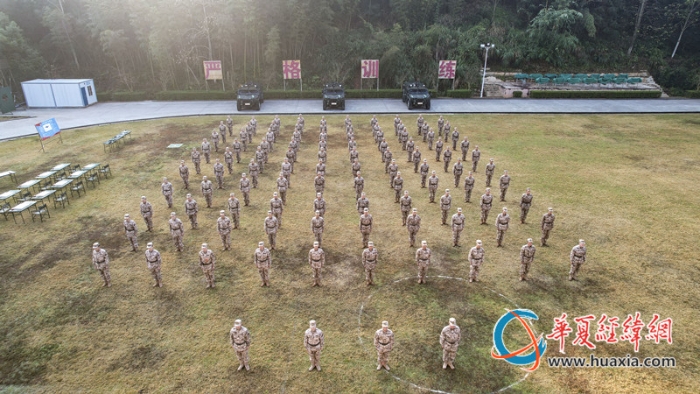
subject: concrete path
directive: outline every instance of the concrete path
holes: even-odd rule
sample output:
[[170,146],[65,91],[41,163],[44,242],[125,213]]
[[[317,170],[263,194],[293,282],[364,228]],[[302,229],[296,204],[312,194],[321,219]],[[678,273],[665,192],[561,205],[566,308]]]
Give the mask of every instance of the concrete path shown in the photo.
[[368,114],[425,113],[441,114],[460,113],[513,113],[522,114],[545,113],[595,114],[658,113],[700,113],[700,99],[520,99],[432,99],[431,110],[416,110],[408,111],[407,107],[400,99],[352,99],[347,101],[345,111],[322,111],[322,100],[305,100],[269,100],[264,102],[260,111],[237,111],[235,101],[170,101],[118,102],[98,103],[87,108],[33,109],[14,112],[18,116],[27,116],[31,118],[0,122],[0,140],[12,139],[26,136],[36,135],[35,124],[54,117],[62,130],[95,125],[150,119],[184,116],[213,115],[300,114],[333,114]]

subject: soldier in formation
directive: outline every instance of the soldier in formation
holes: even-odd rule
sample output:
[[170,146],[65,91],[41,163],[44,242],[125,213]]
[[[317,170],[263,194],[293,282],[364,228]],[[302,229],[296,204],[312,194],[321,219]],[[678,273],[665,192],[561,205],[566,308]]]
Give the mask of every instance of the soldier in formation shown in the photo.
[[198,176],[201,172],[201,166],[200,168],[201,160],[201,155],[199,151],[198,151],[196,147],[193,147],[191,154],[191,159],[195,167],[196,173]]
[[586,255],[587,251],[584,240],[580,239],[578,244],[571,249],[570,256],[570,262],[571,266],[569,274],[569,280],[572,281],[576,280],[576,275],[581,267],[586,261]]
[[364,187],[365,181],[360,172],[358,171],[355,178],[354,179],[354,185],[356,193],[356,199],[359,199],[363,191]]
[[491,186],[491,182],[495,169],[495,165],[494,160],[492,157],[489,162],[486,166],[485,168],[486,182],[486,187],[490,187]]
[[311,320],[309,323],[310,328],[305,331],[304,338],[304,346],[308,352],[311,364],[308,370],[312,371],[316,369],[321,372],[320,359],[321,353],[324,347],[324,335],[322,331],[316,327],[316,320]]
[[428,178],[429,199],[430,203],[435,203],[435,194],[437,190],[439,183],[439,179],[436,174],[436,171],[433,170],[429,179]]
[[153,209],[151,203],[147,201],[146,196],[141,196],[140,210],[141,214],[147,226],[147,231],[152,232],[153,230],[153,222],[152,218],[153,214]]
[[476,172],[477,168],[478,162],[480,159],[481,153],[478,146],[477,144],[472,152],[472,172]]
[[420,167],[421,183],[421,188],[425,188],[426,186],[426,182],[430,169],[427,159],[423,159],[423,163]]
[[469,171],[468,175],[465,179],[464,187],[465,193],[465,202],[470,202],[471,194],[474,187],[475,181],[474,177],[473,176],[472,171]]
[[450,146],[446,147],[444,152],[443,154],[444,168],[444,172],[448,172],[450,161],[451,163],[452,152],[449,147]]
[[203,153],[205,158],[206,164],[210,164],[211,145],[207,140],[205,137],[201,145],[202,154]]
[[185,211],[191,223],[192,229],[196,229],[198,225],[197,217],[198,209],[197,201],[193,199],[191,194],[187,194],[185,204]]
[[415,142],[411,139],[413,138],[409,138],[408,142],[406,144],[407,158],[407,162],[412,162],[413,152],[415,148]]
[[148,270],[150,271],[155,281],[154,287],[162,287],[161,265],[162,263],[161,256],[158,250],[154,249],[153,243],[149,242],[147,245],[147,249],[145,252],[145,256]]
[[477,239],[476,246],[471,248],[468,256],[470,264],[469,282],[473,282],[478,281],[478,275],[484,259],[485,251],[482,245],[482,241]]
[[375,332],[374,341],[374,345],[377,351],[378,361],[377,370],[381,370],[383,366],[387,371],[391,369],[388,365],[389,356],[393,348],[394,342],[394,336],[393,331],[389,329],[389,325],[387,321],[382,321],[382,328]]
[[243,195],[244,199],[244,204],[245,206],[249,206],[250,199],[249,199],[251,184],[250,179],[247,178],[247,174],[242,172],[242,176],[239,182],[239,187]]
[[318,163],[316,166],[316,172],[322,175],[323,176],[325,176],[326,166],[326,164],[321,160],[320,159]]
[[453,247],[460,247],[459,243],[461,232],[463,231],[466,219],[462,212],[462,208],[458,208],[457,213],[452,216],[452,221],[451,221],[453,236]]
[[506,193],[510,183],[511,179],[509,175],[507,170],[505,170],[503,175],[500,178],[499,184],[500,188],[500,201],[504,203],[505,199]]
[[317,286],[321,286],[322,269],[325,264],[325,255],[324,251],[320,247],[319,242],[315,241],[313,244],[313,248],[309,251],[308,260],[313,272],[314,283],[311,287]]
[[435,145],[436,159],[437,162],[440,162],[440,159],[444,144],[441,137],[438,137],[438,139]]
[[233,152],[235,155],[236,159],[236,163],[240,163],[241,153],[242,149],[243,151],[243,146],[241,142],[236,138],[232,144]]
[[230,147],[226,147],[224,154],[224,160],[226,164],[226,166],[228,170],[229,175],[231,175],[233,171],[233,152],[232,152]]
[[230,197],[227,201],[228,210],[234,225],[234,229],[239,229],[240,225],[240,204],[239,200],[235,197],[235,193],[230,193]]
[[100,274],[104,282],[103,286],[107,287],[111,287],[111,278],[109,270],[109,257],[107,251],[100,247],[99,243],[95,242],[92,247],[92,260],[93,266]]
[[460,158],[458,158],[456,163],[453,166],[453,171],[455,188],[458,188],[460,184],[460,180],[461,176],[463,173],[463,166],[462,162]]
[[527,244],[522,246],[520,253],[520,281],[526,281],[527,274],[529,273],[530,267],[534,259],[536,248],[534,247],[532,238],[527,238]]
[[225,169],[219,158],[217,158],[216,161],[215,165],[213,167],[218,189],[223,189],[224,187],[224,173]]
[[125,234],[130,243],[132,247],[132,251],[138,251],[138,244],[137,235],[138,231],[137,227],[136,222],[131,219],[129,214],[125,214],[123,223],[125,231]]
[[411,211],[412,207],[412,200],[410,196],[409,197],[409,192],[406,190],[400,200],[400,207],[402,215],[402,226],[406,226],[406,221],[408,216]]
[[394,189],[395,193],[395,203],[398,203],[400,198],[403,187],[404,180],[401,176],[401,172],[397,172],[395,177],[392,182],[392,188]]
[[218,131],[215,128],[212,132],[211,138],[211,142],[214,144],[215,152],[219,152],[218,151],[219,140],[220,140]]
[[203,243],[200,250],[199,255],[199,263],[200,267],[204,273],[207,284],[206,288],[215,288],[214,280],[215,258],[214,252],[210,249],[209,249],[207,244]]
[[274,191],[273,197],[270,201],[270,208],[273,214],[277,218],[278,224],[278,228],[281,228],[282,220],[282,214],[284,209],[284,205],[282,200],[278,197],[278,193]]
[[509,227],[510,217],[507,208],[504,206],[502,212],[497,216],[495,224],[497,228],[497,246],[502,248],[505,234]]
[[366,194],[367,193],[363,192],[360,197],[357,201],[356,206],[358,213],[361,214],[364,212],[364,208],[370,209],[369,208],[370,203],[368,197],[367,199]]
[[550,233],[553,228],[555,217],[553,213],[553,208],[548,208],[548,212],[544,214],[541,223],[541,229],[542,233],[541,240],[541,246],[545,247],[549,246],[546,243],[549,237]]
[[285,177],[283,172],[280,172],[277,181],[276,180],[277,185],[277,189],[280,196],[283,204],[286,204],[286,195],[288,186],[288,182],[286,178]]
[[311,220],[311,230],[314,235],[315,239],[321,247],[322,244],[322,237],[324,229],[324,218],[321,216],[320,211],[316,210],[315,215]]
[[314,187],[316,192],[319,193],[323,193],[325,186],[325,178],[320,172],[316,172],[318,173],[314,179]]
[[409,236],[410,247],[414,247],[415,241],[416,236],[420,229],[420,225],[421,219],[417,212],[417,208],[412,208],[412,214],[408,216],[406,225],[408,230]]
[[419,166],[421,162],[421,154],[420,150],[417,146],[413,152],[412,159],[414,166],[414,173],[418,173]]
[[233,136],[232,131],[233,125],[233,121],[230,115],[229,115],[226,120],[226,124],[228,129],[229,136]]
[[169,223],[170,234],[173,240],[175,246],[178,252],[181,252],[184,248],[183,237],[184,239],[184,225],[182,221],[177,217],[175,212],[171,212],[170,216]]
[[520,204],[521,210],[521,224],[525,224],[526,218],[527,216],[532,203],[533,197],[531,193],[531,189],[527,188],[525,193],[521,196],[521,200]]
[[264,247],[264,242],[258,242],[258,248],[254,252],[254,261],[255,265],[258,270],[261,280],[261,287],[265,286],[269,286],[269,271],[271,267],[271,253],[269,249]]
[[241,320],[237,319],[234,323],[234,327],[230,331],[230,343],[236,354],[239,364],[237,371],[240,371],[245,368],[248,372],[250,370],[248,353],[251,343],[251,335],[247,328],[242,325]]
[[418,268],[418,284],[424,284],[427,273],[427,270],[430,264],[431,254],[431,250],[427,246],[427,241],[423,240],[421,243],[421,247],[416,250],[415,257]]
[[441,134],[442,134],[443,128],[444,128],[445,120],[442,115],[440,115],[438,121],[437,119],[438,133]]
[[226,217],[224,209],[220,211],[220,216],[217,220],[217,229],[222,241],[223,246],[223,250],[230,250],[231,244],[231,233],[232,227],[231,218]]
[[398,173],[398,166],[395,159],[391,159],[388,169],[390,177],[390,188],[393,188],[393,182]]
[[454,363],[459,344],[461,340],[461,332],[460,327],[456,325],[456,318],[450,318],[448,326],[445,326],[442,330],[440,336],[440,344],[443,350],[443,370],[450,366],[450,369],[454,369]]
[[485,225],[488,218],[489,211],[491,210],[493,200],[493,196],[491,195],[490,188],[486,188],[485,194],[481,196],[480,204],[481,212],[481,224]]
[[450,208],[451,210],[451,206],[452,196],[451,198],[449,189],[445,189],[445,193],[440,199],[440,204],[442,215],[442,225],[447,225],[447,218]]
[[461,152],[462,152],[462,156],[461,160],[466,162],[466,158],[469,150],[470,144],[470,142],[467,137],[468,136],[464,136],[464,138],[460,144]]
[[172,183],[168,181],[167,177],[163,177],[161,188],[163,196],[164,195],[168,208],[172,208],[173,200],[173,187]]
[[373,285],[374,275],[374,270],[378,261],[378,251],[374,247],[374,243],[369,240],[367,248],[363,250],[362,257],[362,263],[365,270],[366,278],[366,282],[367,286]]
[[431,150],[433,149],[433,146],[435,138],[435,133],[433,129],[431,128],[429,128],[427,133],[426,138],[428,145],[428,149]]
[[274,250],[276,245],[276,235],[278,228],[278,223],[277,218],[273,217],[273,213],[270,209],[267,216],[264,221],[264,227],[265,231],[268,236],[268,241],[270,245],[271,250]]
[[322,217],[325,216],[326,206],[326,202],[322,195],[322,193],[318,193],[316,194],[316,198],[314,201],[314,211],[318,211]]
[[247,151],[247,145],[249,141],[248,140],[248,135],[245,127],[244,127],[242,128],[241,129],[239,135],[242,148],[244,152]]
[[369,212],[368,208],[364,208],[363,213],[360,217],[359,227],[362,235],[363,247],[366,248],[368,247],[369,238],[372,230],[373,219],[371,214]]
[[293,166],[291,162],[290,163],[289,158],[285,157],[283,162],[281,166],[281,170],[282,174],[287,181],[287,187],[291,189],[291,175],[293,171]]
[[181,177],[185,186],[185,190],[189,188],[189,170],[187,166],[185,165],[185,161],[181,159],[180,163],[180,167],[178,169]]
[[201,190],[206,202],[207,206],[207,208],[211,208],[212,204],[213,187],[212,182],[208,180],[207,176],[203,176],[203,179],[201,183]]
[[451,134],[452,142],[452,149],[455,150],[456,150],[457,146],[457,142],[459,141],[459,133],[457,129],[457,127],[456,126]]

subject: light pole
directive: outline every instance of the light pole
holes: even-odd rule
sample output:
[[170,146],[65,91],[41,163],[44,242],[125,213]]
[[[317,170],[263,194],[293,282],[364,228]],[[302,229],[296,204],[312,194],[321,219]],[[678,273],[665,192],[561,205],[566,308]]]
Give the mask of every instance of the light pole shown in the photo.
[[488,44],[481,44],[480,47],[485,50],[485,58],[483,72],[482,79],[481,92],[480,97],[483,98],[484,87],[485,79],[486,68],[487,64],[488,54],[489,49],[491,49],[495,47],[495,45],[490,43],[486,43]]

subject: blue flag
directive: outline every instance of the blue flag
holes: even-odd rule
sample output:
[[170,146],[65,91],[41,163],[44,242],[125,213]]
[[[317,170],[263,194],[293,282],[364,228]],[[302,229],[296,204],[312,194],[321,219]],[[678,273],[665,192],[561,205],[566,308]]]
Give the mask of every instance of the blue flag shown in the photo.
[[50,119],[42,122],[35,125],[36,128],[42,140],[48,139],[56,134],[60,133],[60,129],[57,124],[55,118]]

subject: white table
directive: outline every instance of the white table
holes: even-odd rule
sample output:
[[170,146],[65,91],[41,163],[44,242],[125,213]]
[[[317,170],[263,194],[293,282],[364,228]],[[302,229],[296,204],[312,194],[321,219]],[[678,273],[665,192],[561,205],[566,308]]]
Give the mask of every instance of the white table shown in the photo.
[[0,178],[6,177],[9,176],[15,183],[17,182],[15,172],[13,171],[5,171],[1,173],[0,174]]
[[39,193],[33,196],[31,199],[37,201],[41,201],[52,196],[52,195],[56,193],[56,190],[51,189],[53,190],[46,190]]
[[58,191],[62,191],[65,187],[69,186],[70,184],[74,182],[74,179],[68,178],[62,180],[57,182],[50,186],[51,189],[54,189]]
[[10,198],[12,198],[16,196],[16,195],[20,193],[20,190],[14,189],[15,190],[10,190],[4,193],[0,194],[0,201],[4,201]]
[[23,221],[24,224],[25,222],[22,213],[23,211],[27,210],[37,204],[38,201],[34,200],[28,200],[12,208],[7,212],[13,215],[13,220],[17,223],[16,221],[15,214],[19,213]]
[[68,178],[73,179],[79,179],[79,178],[84,176],[85,174],[89,172],[89,170],[82,169],[74,172],[69,175]]
[[34,180],[29,180],[17,186],[20,189],[30,189],[34,187],[42,181],[38,179],[32,179]]
[[50,170],[52,171],[47,171],[40,174],[36,176],[36,179],[40,179],[41,180],[45,179],[50,178],[55,175],[57,171],[55,170]]
[[52,168],[51,170],[56,171],[60,171],[70,166],[72,164],[70,163],[61,163]]

